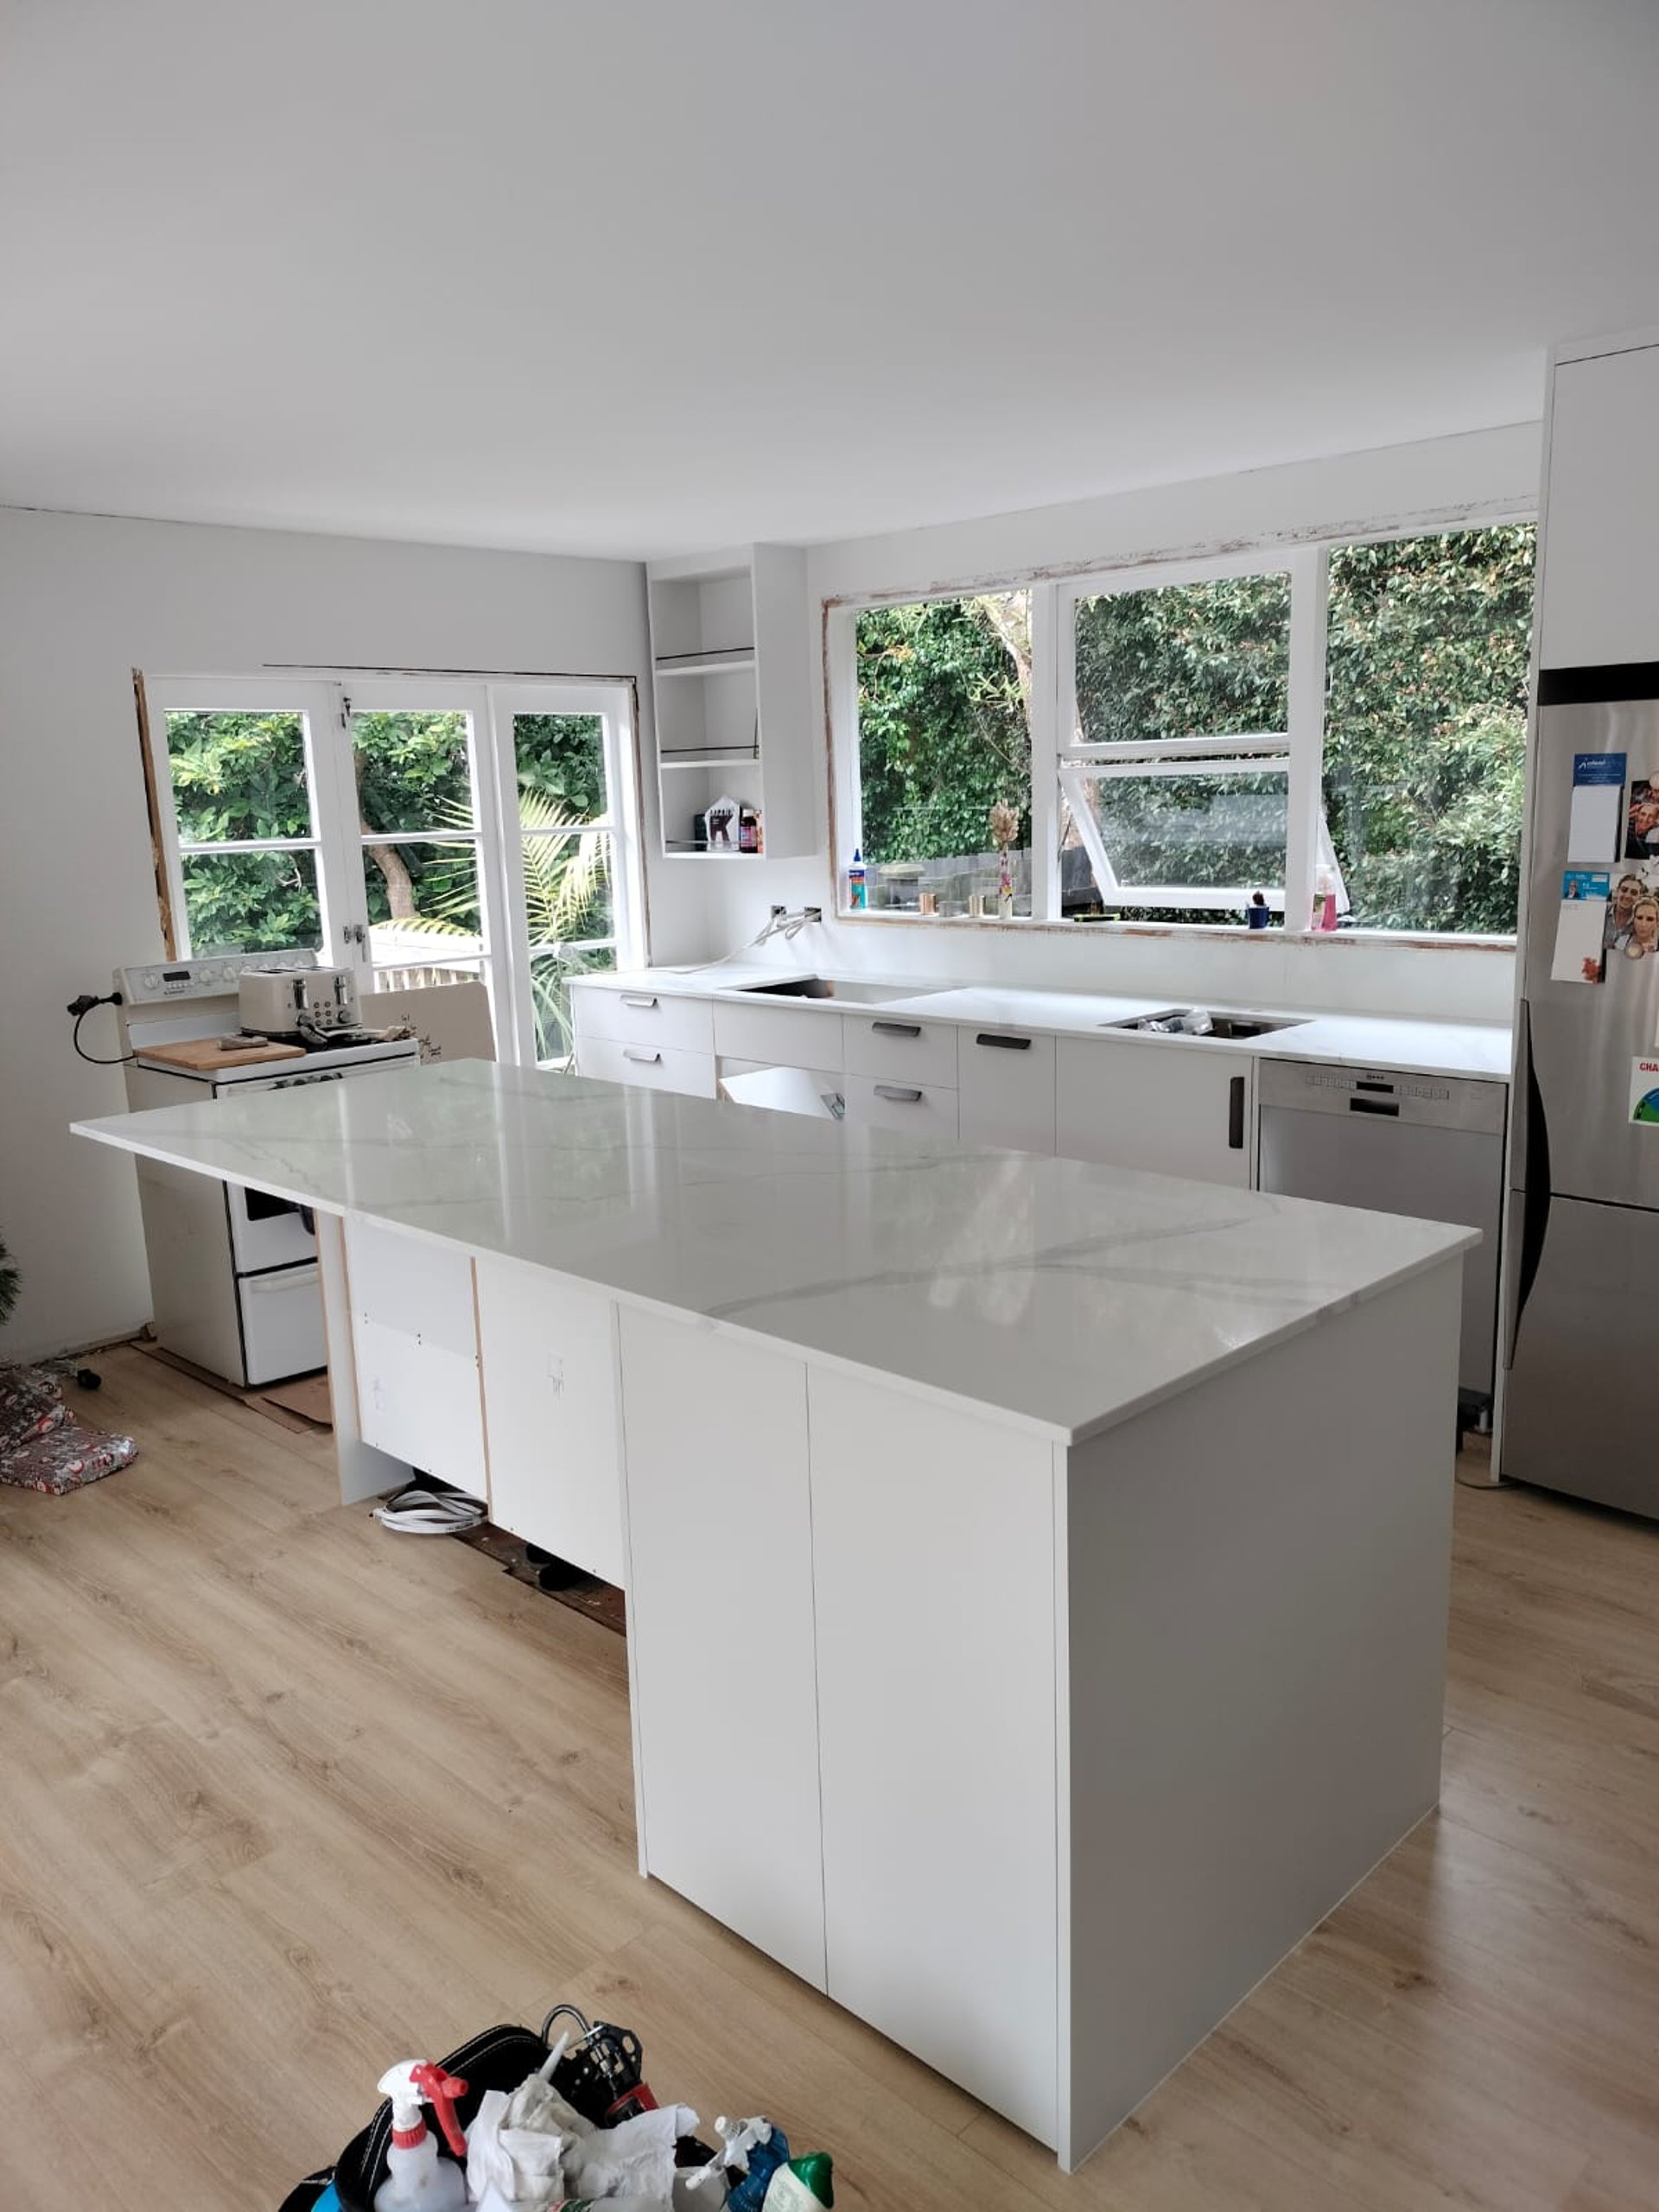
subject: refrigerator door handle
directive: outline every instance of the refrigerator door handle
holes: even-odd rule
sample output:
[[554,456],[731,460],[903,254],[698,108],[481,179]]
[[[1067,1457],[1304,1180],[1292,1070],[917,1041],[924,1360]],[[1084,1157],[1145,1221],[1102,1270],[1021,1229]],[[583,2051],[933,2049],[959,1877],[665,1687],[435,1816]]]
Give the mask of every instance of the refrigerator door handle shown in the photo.
[[1537,1275],[1547,1238],[1551,1198],[1551,1175],[1547,1119],[1532,1053],[1529,1005],[1522,1000],[1519,1010],[1519,1040],[1524,1064],[1524,1080],[1521,1087],[1521,1109],[1524,1116],[1523,1190],[1513,1312],[1508,1332],[1509,1358],[1512,1361],[1520,1324]]

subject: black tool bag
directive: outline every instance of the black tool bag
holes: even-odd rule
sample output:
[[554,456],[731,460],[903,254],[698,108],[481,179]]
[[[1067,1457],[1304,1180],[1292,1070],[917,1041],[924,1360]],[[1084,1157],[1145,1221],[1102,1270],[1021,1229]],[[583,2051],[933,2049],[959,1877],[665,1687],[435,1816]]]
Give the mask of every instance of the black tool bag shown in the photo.
[[[467,2094],[456,2100],[455,2111],[462,2129],[470,2125],[486,2093],[496,2088],[509,2095],[547,2062],[550,2048],[541,2035],[524,2026],[505,2024],[492,2027],[439,2061],[443,2071],[467,2082]],[[391,2138],[391,2105],[383,2101],[369,2126],[348,2144],[334,2167],[306,2178],[284,2200],[280,2212],[310,2212],[332,2179],[344,2212],[372,2212],[373,2198],[388,2175],[387,2157]],[[440,2158],[449,2160],[452,2155],[435,2124],[433,2133]]]

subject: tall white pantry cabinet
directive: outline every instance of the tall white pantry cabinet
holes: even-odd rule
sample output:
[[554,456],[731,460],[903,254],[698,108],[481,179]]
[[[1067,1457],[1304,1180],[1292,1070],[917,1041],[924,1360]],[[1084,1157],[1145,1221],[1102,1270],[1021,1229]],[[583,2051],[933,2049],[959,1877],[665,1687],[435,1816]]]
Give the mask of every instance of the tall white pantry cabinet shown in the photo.
[[[1077,2164],[1436,1801],[1450,1532],[1450,1357],[1459,1329],[1459,1267],[1440,1266],[1083,1438],[524,1266],[349,1218],[343,1227],[355,1374],[336,1400],[372,1450],[360,1488],[401,1453],[476,1487],[480,1460],[497,1522],[626,1584],[640,1866]],[[1306,1409],[1298,1434],[1331,1437],[1328,1454],[1286,1451],[1285,1405]],[[1441,1375],[1446,1390],[1376,1392],[1376,1373]],[[478,1333],[470,1352],[459,1326],[469,1281]],[[427,1314],[441,1314],[442,1344],[419,1341]]]

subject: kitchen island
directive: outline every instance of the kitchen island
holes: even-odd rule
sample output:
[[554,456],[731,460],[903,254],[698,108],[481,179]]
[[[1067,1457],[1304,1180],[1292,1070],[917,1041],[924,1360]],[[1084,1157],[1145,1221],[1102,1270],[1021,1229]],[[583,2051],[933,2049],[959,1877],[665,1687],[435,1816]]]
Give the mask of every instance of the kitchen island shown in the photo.
[[76,1125],[82,1135],[313,1209],[321,1248],[343,1495],[359,1499],[421,1467],[487,1495],[498,1522],[626,1586],[639,1864],[1077,2164],[1437,1801],[1463,1229],[470,1062]]

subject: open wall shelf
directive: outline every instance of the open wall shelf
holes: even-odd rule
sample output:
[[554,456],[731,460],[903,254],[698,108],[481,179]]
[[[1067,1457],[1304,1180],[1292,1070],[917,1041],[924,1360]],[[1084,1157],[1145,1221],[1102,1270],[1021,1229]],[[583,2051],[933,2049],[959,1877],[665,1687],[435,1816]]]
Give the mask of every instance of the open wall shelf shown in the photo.
[[758,545],[731,552],[654,563],[647,569],[662,843],[665,855],[707,858],[751,857],[704,843],[696,824],[716,801],[727,798],[759,813],[765,853],[771,857],[809,855],[817,845],[810,726],[810,636],[804,552],[796,548]]

